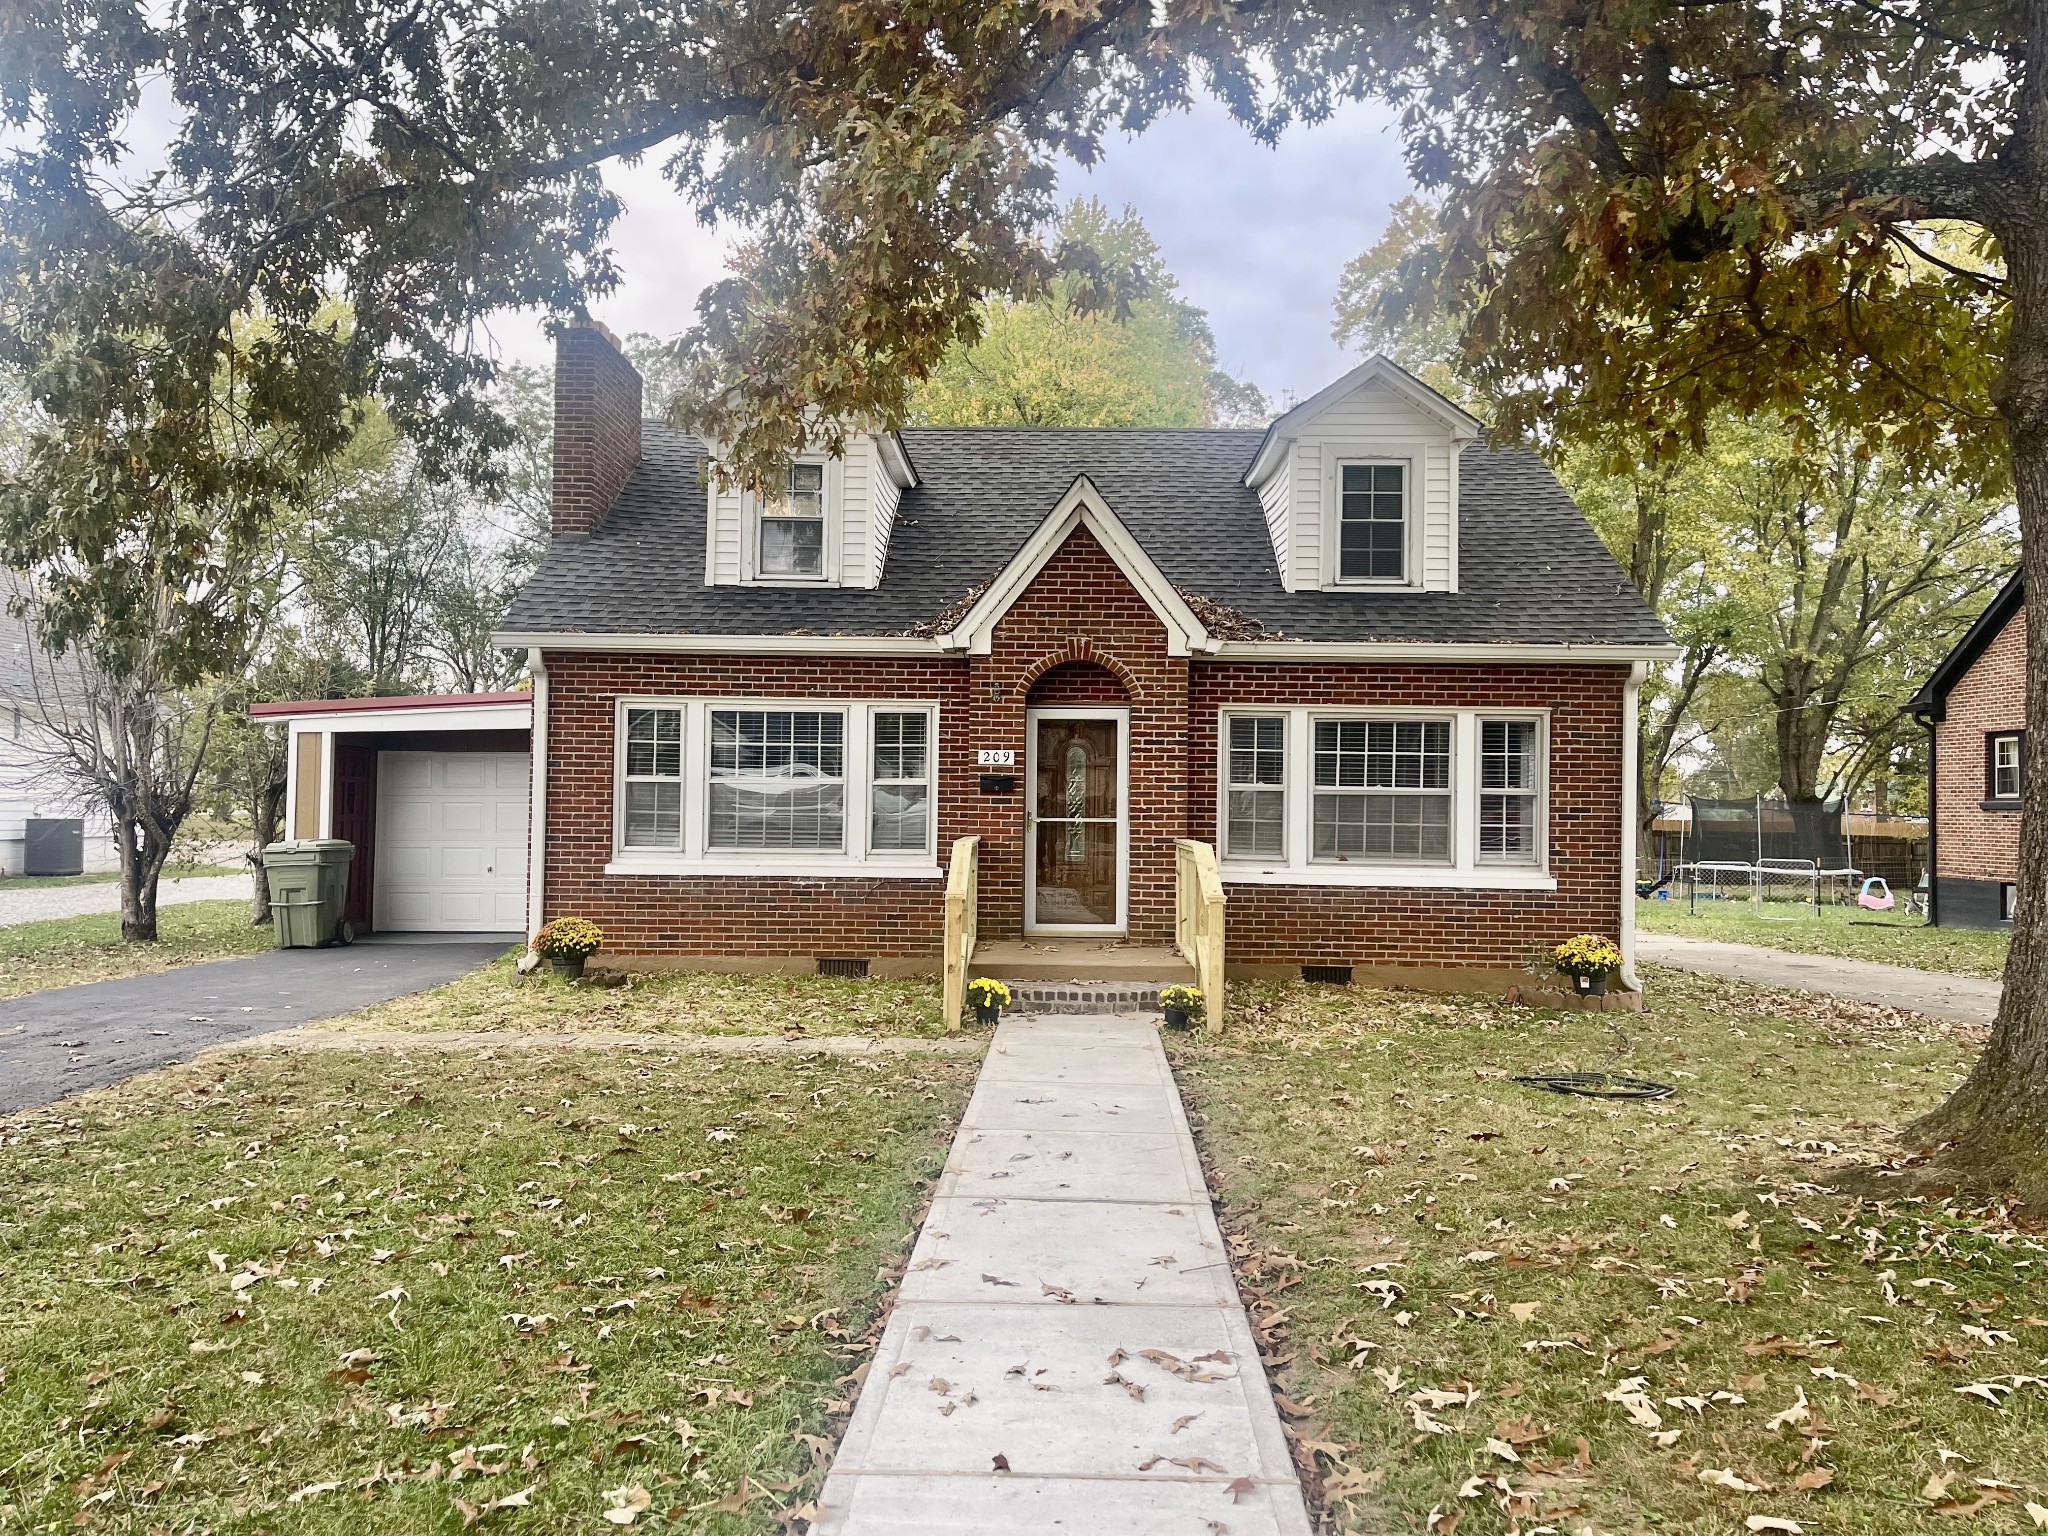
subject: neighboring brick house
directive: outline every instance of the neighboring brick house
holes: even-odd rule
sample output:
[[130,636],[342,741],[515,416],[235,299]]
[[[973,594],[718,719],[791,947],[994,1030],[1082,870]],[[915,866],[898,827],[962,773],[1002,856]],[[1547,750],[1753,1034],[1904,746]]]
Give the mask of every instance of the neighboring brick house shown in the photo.
[[1930,731],[1930,921],[1943,926],[1990,928],[2011,923],[2016,899],[2022,782],[2028,766],[2025,721],[2027,618],[2021,576],[2015,573],[1906,707]]
[[1477,421],[1384,359],[1374,359],[1280,418],[1270,430],[935,429],[850,433],[842,456],[803,455],[774,497],[716,488],[702,443],[640,415],[641,383],[606,331],[586,324],[559,340],[554,542],[497,637],[526,651],[534,677],[530,921],[576,913],[603,926],[608,956],[631,964],[779,968],[858,958],[882,973],[936,969],[948,848],[980,835],[978,922],[982,940],[1109,938],[1158,947],[1173,941],[1175,839],[1214,843],[1225,882],[1230,965],[1273,973],[1326,964],[1426,985],[1505,987],[1537,949],[1584,930],[1632,940],[1633,709],[1646,665],[1674,654],[1665,634],[1546,467],[1529,451],[1484,446]]

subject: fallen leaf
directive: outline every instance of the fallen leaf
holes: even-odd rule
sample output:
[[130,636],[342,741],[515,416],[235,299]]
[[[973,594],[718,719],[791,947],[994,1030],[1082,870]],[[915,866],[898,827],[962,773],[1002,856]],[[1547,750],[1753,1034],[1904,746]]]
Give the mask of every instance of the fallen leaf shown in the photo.
[[1752,1533],[1772,1532],[1782,1533],[1786,1536],[1803,1536],[1803,1527],[1795,1521],[1786,1518],[1761,1515],[1750,1515],[1745,1521],[1745,1528]]
[[1832,1468],[1824,1467],[1817,1467],[1802,1473],[1794,1479],[1792,1486],[1801,1491],[1815,1491],[1827,1487],[1833,1482],[1835,1474]]
[[1518,1323],[1527,1323],[1533,1320],[1542,1306],[1542,1302],[1519,1302],[1510,1304],[1508,1309],[1512,1318]]
[[992,1467],[994,1471],[1003,1472],[1008,1472],[1012,1469],[1006,1455],[1002,1453],[996,1453],[992,1458]]
[[1252,1478],[1241,1475],[1227,1485],[1227,1491],[1231,1494],[1233,1503],[1241,1502],[1244,1495],[1254,1491],[1256,1486]]
[[603,1520],[619,1526],[631,1526],[651,1505],[651,1496],[645,1488],[637,1486],[623,1486],[602,1492],[608,1506],[601,1513]]
[[1751,1493],[1763,1491],[1762,1486],[1745,1479],[1731,1469],[1719,1468],[1708,1468],[1697,1472],[1698,1480],[1706,1484],[1742,1493]]

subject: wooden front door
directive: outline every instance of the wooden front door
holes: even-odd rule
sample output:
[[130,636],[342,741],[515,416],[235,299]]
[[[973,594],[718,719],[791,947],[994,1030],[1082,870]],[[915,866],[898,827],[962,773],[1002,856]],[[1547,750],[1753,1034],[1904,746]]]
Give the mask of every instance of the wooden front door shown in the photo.
[[1027,737],[1026,932],[1107,934],[1124,932],[1126,918],[1127,814],[1127,712],[1121,709],[1052,708],[1029,712]]

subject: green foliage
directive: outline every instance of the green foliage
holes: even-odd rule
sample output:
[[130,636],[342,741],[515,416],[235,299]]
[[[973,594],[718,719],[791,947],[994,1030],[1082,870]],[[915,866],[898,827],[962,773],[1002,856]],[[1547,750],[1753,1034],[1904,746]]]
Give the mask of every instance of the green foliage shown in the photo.
[[1137,295],[1115,312],[1085,308],[1079,278],[1062,275],[1040,298],[990,301],[976,341],[955,344],[910,399],[910,419],[920,425],[1119,426],[1198,427],[1263,419],[1265,401],[1256,387],[1234,379],[1217,366],[1214,339],[1203,311],[1178,296],[1177,281],[1133,208],[1113,218],[1098,200],[1071,203],[1057,227],[1059,245],[1088,247]]
[[1791,429],[1721,417],[1696,453],[1613,472],[1605,440],[1564,447],[1559,471],[1602,536],[1686,653],[1680,663],[1653,676],[1645,692],[1645,782],[1670,791],[1666,773],[1679,758],[1711,759],[1732,793],[1773,785],[1794,799],[1857,790],[1920,734],[1897,710],[2013,569],[2019,546],[2010,507],[1936,474],[1914,475],[1896,455],[1866,453],[1852,435],[1831,435],[1808,445]]
[[1812,909],[1780,903],[1784,910],[1762,918],[1753,915],[1747,901],[1701,902],[1692,910],[1683,899],[1638,901],[1638,927],[1643,930],[1704,939],[1994,979],[2003,974],[2011,939],[2010,931],[1931,927],[1902,911],[1905,891],[1893,890],[1901,907],[1886,915],[1851,906]]

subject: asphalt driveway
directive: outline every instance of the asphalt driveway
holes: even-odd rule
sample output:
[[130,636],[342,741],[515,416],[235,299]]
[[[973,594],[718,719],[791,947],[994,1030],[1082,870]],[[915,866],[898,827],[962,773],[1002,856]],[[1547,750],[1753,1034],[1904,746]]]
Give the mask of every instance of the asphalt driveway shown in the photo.
[[0,1002],[0,1115],[41,1104],[183,1059],[215,1044],[344,1013],[441,984],[504,955],[507,944],[497,942],[367,943],[339,949],[271,951],[154,974],[54,989]]

